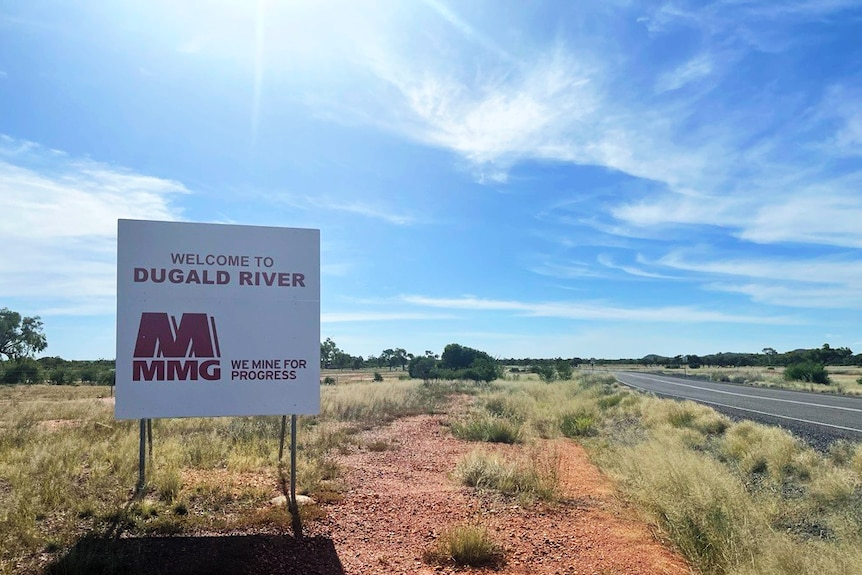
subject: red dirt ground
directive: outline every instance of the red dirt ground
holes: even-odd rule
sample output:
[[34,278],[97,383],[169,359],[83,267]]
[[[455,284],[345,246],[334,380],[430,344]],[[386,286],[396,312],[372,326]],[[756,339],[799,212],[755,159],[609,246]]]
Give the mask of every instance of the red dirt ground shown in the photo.
[[[327,516],[306,526],[306,535],[331,539],[344,573],[351,575],[366,575],[384,573],[426,574],[439,573],[480,573],[486,570],[423,564],[422,553],[433,545],[438,535],[452,525],[466,523],[486,525],[495,541],[504,547],[506,563],[495,571],[504,574],[571,574],[682,575],[694,572],[679,555],[658,542],[648,526],[636,518],[636,514],[615,496],[613,486],[589,460],[582,447],[570,440],[544,441],[534,447],[478,445],[452,438],[439,416],[419,416],[399,420],[387,426],[361,433],[359,449],[341,457],[347,488],[341,501],[322,506]],[[558,461],[558,475],[563,493],[562,501],[551,505],[537,504],[523,508],[514,501],[460,486],[450,477],[459,458],[476,448],[497,449],[515,458],[527,449],[541,449],[550,461]],[[392,444],[386,451],[370,451],[360,446],[377,442]]]

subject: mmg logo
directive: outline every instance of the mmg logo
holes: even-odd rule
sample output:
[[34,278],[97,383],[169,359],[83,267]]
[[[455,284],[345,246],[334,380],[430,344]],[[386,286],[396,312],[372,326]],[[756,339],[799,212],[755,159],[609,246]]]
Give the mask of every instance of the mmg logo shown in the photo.
[[198,380],[199,377],[205,380],[214,381],[221,379],[220,361],[216,359],[221,356],[215,322],[215,318],[203,313],[184,313],[178,324],[175,317],[164,313],[142,312],[133,358],[132,373],[132,381],[173,381]]

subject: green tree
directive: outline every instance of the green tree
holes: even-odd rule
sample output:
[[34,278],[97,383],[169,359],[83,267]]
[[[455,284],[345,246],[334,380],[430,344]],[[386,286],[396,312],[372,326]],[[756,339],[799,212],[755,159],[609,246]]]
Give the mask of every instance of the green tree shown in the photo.
[[394,351],[394,357],[393,359],[397,365],[401,365],[402,371],[405,370],[406,366],[409,361],[408,355],[405,349],[401,348],[396,348]]
[[395,350],[389,348],[382,351],[380,355],[380,362],[384,365],[388,365],[390,372],[396,363],[395,354]]
[[325,341],[320,344],[320,360],[321,368],[326,368],[331,367],[337,353],[341,351],[331,338],[327,337]]
[[558,378],[565,381],[572,379],[573,370],[572,366],[570,362],[566,360],[558,358],[555,362],[555,367]]
[[478,357],[483,357],[493,359],[487,353],[455,343],[446,345],[441,356],[441,360],[444,368],[451,369],[464,369],[470,367]]
[[21,318],[20,314],[3,307],[0,311],[0,357],[5,356],[10,359],[16,359],[30,357],[34,354],[43,350],[47,347],[47,341],[42,329],[43,325],[39,316]]
[[789,364],[785,369],[784,378],[789,381],[802,381],[821,384],[829,384],[830,380],[825,365],[811,361]]
[[39,363],[30,357],[18,357],[8,362],[3,373],[2,382],[8,384],[18,384],[22,383],[29,384],[42,382],[44,378],[42,369]]
[[335,354],[332,363],[332,367],[336,368],[340,370],[347,368],[351,366],[353,362],[353,358],[349,354],[339,350]]
[[417,356],[410,360],[408,367],[410,377],[427,381],[436,378],[437,366],[437,361],[434,357],[425,355],[427,356]]
[[539,365],[533,368],[535,373],[537,373],[542,381],[548,383],[552,382],[556,380],[557,374],[555,367],[550,363],[544,362]]

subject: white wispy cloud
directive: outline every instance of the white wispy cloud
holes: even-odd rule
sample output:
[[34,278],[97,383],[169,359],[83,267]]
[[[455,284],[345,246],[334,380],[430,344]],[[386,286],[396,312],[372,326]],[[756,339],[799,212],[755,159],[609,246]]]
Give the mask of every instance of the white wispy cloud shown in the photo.
[[610,256],[604,255],[600,255],[598,258],[598,262],[602,265],[608,268],[622,271],[632,276],[656,279],[676,279],[674,277],[658,273],[648,271],[634,266],[619,264],[614,261]]
[[[778,94],[778,100],[763,86],[772,106],[752,101],[729,108],[719,92],[720,80],[735,72],[734,66],[758,46],[732,25],[741,12],[743,29],[767,22],[779,32],[806,18],[832,18],[852,5],[847,2],[793,2],[780,4],[717,2],[705,7],[683,3],[664,3],[647,19],[656,35],[678,26],[693,30],[703,39],[694,53],[683,55],[674,63],[638,62],[639,53],[598,38],[554,40],[502,57],[492,47],[501,43],[490,38],[477,42],[477,26],[437,0],[428,4],[451,24],[453,48],[422,48],[383,32],[361,49],[369,72],[384,85],[374,88],[377,103],[354,111],[351,120],[371,122],[419,142],[453,151],[473,165],[479,182],[505,183],[512,165],[534,159],[605,167],[658,184],[657,191],[631,200],[623,193],[604,207],[611,220],[597,220],[594,225],[631,237],[650,236],[649,229],[675,225],[727,227],[738,238],[759,243],[805,242],[858,247],[862,241],[862,228],[854,224],[862,214],[858,206],[858,185],[844,185],[829,169],[835,155],[856,155],[862,147],[862,113],[849,87],[835,88],[820,108],[833,110],[833,117],[813,114],[808,134],[791,122],[776,132],[770,123],[783,114],[799,118],[801,94]],[[655,93],[647,96],[631,89],[626,73],[651,74]],[[482,54],[459,58],[458,45],[461,41],[482,47]],[[722,112],[714,118],[705,117],[704,110],[716,105]],[[702,83],[697,91],[679,89]],[[819,184],[829,188],[828,193],[813,188]],[[779,42],[797,41],[790,34]],[[779,43],[778,36],[760,41]],[[350,116],[348,108],[337,111]]]
[[465,80],[428,70],[413,71],[409,63],[378,59],[375,72],[400,91],[407,112],[413,116],[411,135],[418,140],[456,151],[479,166],[501,164],[505,167],[514,160],[526,157],[555,157],[569,148],[560,137],[581,119],[588,117],[596,107],[594,88],[584,66],[561,49],[534,61],[485,77],[472,78]]
[[814,121],[833,123],[834,129],[833,134],[820,144],[825,151],[840,156],[862,156],[862,86],[837,83],[828,88],[814,115]]
[[784,325],[794,323],[792,318],[780,316],[755,316],[739,314],[731,314],[688,306],[663,306],[642,308],[613,306],[599,301],[577,302],[529,302],[480,298],[469,296],[457,298],[433,298],[424,296],[406,295],[401,298],[403,302],[415,305],[428,307],[477,311],[494,311],[513,312],[521,316],[584,320],[596,320],[661,323],[728,323]]
[[296,208],[308,210],[312,209],[333,212],[344,212],[369,218],[381,220],[394,225],[403,226],[414,224],[418,220],[414,215],[406,211],[402,213],[384,209],[380,204],[376,204],[354,200],[340,199],[320,196],[316,197],[286,194],[268,195],[270,200],[289,205]]
[[677,251],[669,254],[656,261],[657,265],[676,270],[696,273],[706,289],[746,295],[756,302],[789,307],[805,308],[862,309],[862,301],[858,295],[862,289],[862,261],[846,257],[794,258],[756,258],[722,257],[718,254],[686,253]]
[[531,265],[528,269],[532,272],[540,275],[563,279],[598,277],[602,277],[604,275],[591,264],[592,263],[568,261],[564,263],[545,260],[543,262]]
[[169,220],[179,219],[181,213],[171,205],[171,198],[189,191],[179,182],[146,176],[90,160],[69,158],[65,153],[45,149],[38,145],[2,136],[0,140],[0,209],[6,221],[0,232],[0,243],[15,248],[0,251],[0,294],[4,297],[39,297],[51,313],[85,314],[112,312],[115,292],[116,227],[118,218]]
[[675,90],[692,83],[710,76],[713,71],[713,57],[708,53],[701,54],[691,59],[674,69],[659,76],[656,82],[656,90],[659,92],[665,92]]
[[457,317],[451,314],[433,313],[401,312],[391,312],[364,311],[360,312],[327,312],[321,313],[321,322],[326,324],[337,323],[360,322],[397,321],[418,321],[431,320],[452,319]]
[[847,286],[830,287],[802,285],[796,284],[790,285],[755,283],[739,284],[721,283],[705,284],[706,288],[718,291],[743,294],[750,297],[752,301],[765,304],[807,309],[832,309],[855,310],[862,309],[862,301],[859,297],[859,288],[851,288]]
[[815,283],[842,283],[855,285],[862,289],[862,261],[843,258],[792,259],[784,258],[749,258],[745,259],[699,253],[675,251],[657,260],[660,264],[674,269],[721,275],[765,279],[788,280]]
[[741,238],[760,243],[800,242],[853,247],[862,247],[862,228],[859,224],[862,220],[862,198],[858,191],[862,179],[856,177],[857,183],[854,190],[833,186],[828,182],[786,197],[781,203],[764,205],[759,208],[753,218],[741,220],[742,228],[739,234]]

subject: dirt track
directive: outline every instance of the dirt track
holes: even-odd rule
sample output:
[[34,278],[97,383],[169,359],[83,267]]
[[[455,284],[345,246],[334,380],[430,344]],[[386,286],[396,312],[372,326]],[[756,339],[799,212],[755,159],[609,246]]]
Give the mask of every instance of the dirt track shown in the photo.
[[[526,509],[507,499],[458,486],[449,476],[461,456],[476,448],[496,449],[458,440],[449,435],[439,416],[419,416],[399,420],[390,425],[360,434],[360,445],[376,442],[388,442],[392,447],[384,451],[371,451],[361,448],[341,457],[348,488],[342,501],[324,506],[326,517],[308,525],[305,534],[331,540],[344,573],[351,575],[387,573],[429,573],[456,572],[454,567],[426,565],[421,560],[422,554],[448,526],[464,522],[484,524],[505,550],[506,564],[496,572],[510,574],[625,574],[632,575],[687,574],[692,572],[682,558],[656,541],[649,527],[635,518],[635,513],[614,496],[613,485],[590,463],[582,447],[569,440],[545,441],[537,447],[556,456],[564,501],[550,506],[540,504]],[[526,446],[498,446],[500,450],[514,457]],[[310,564],[306,572],[332,573]],[[458,569],[458,573],[479,573],[479,569]]]

